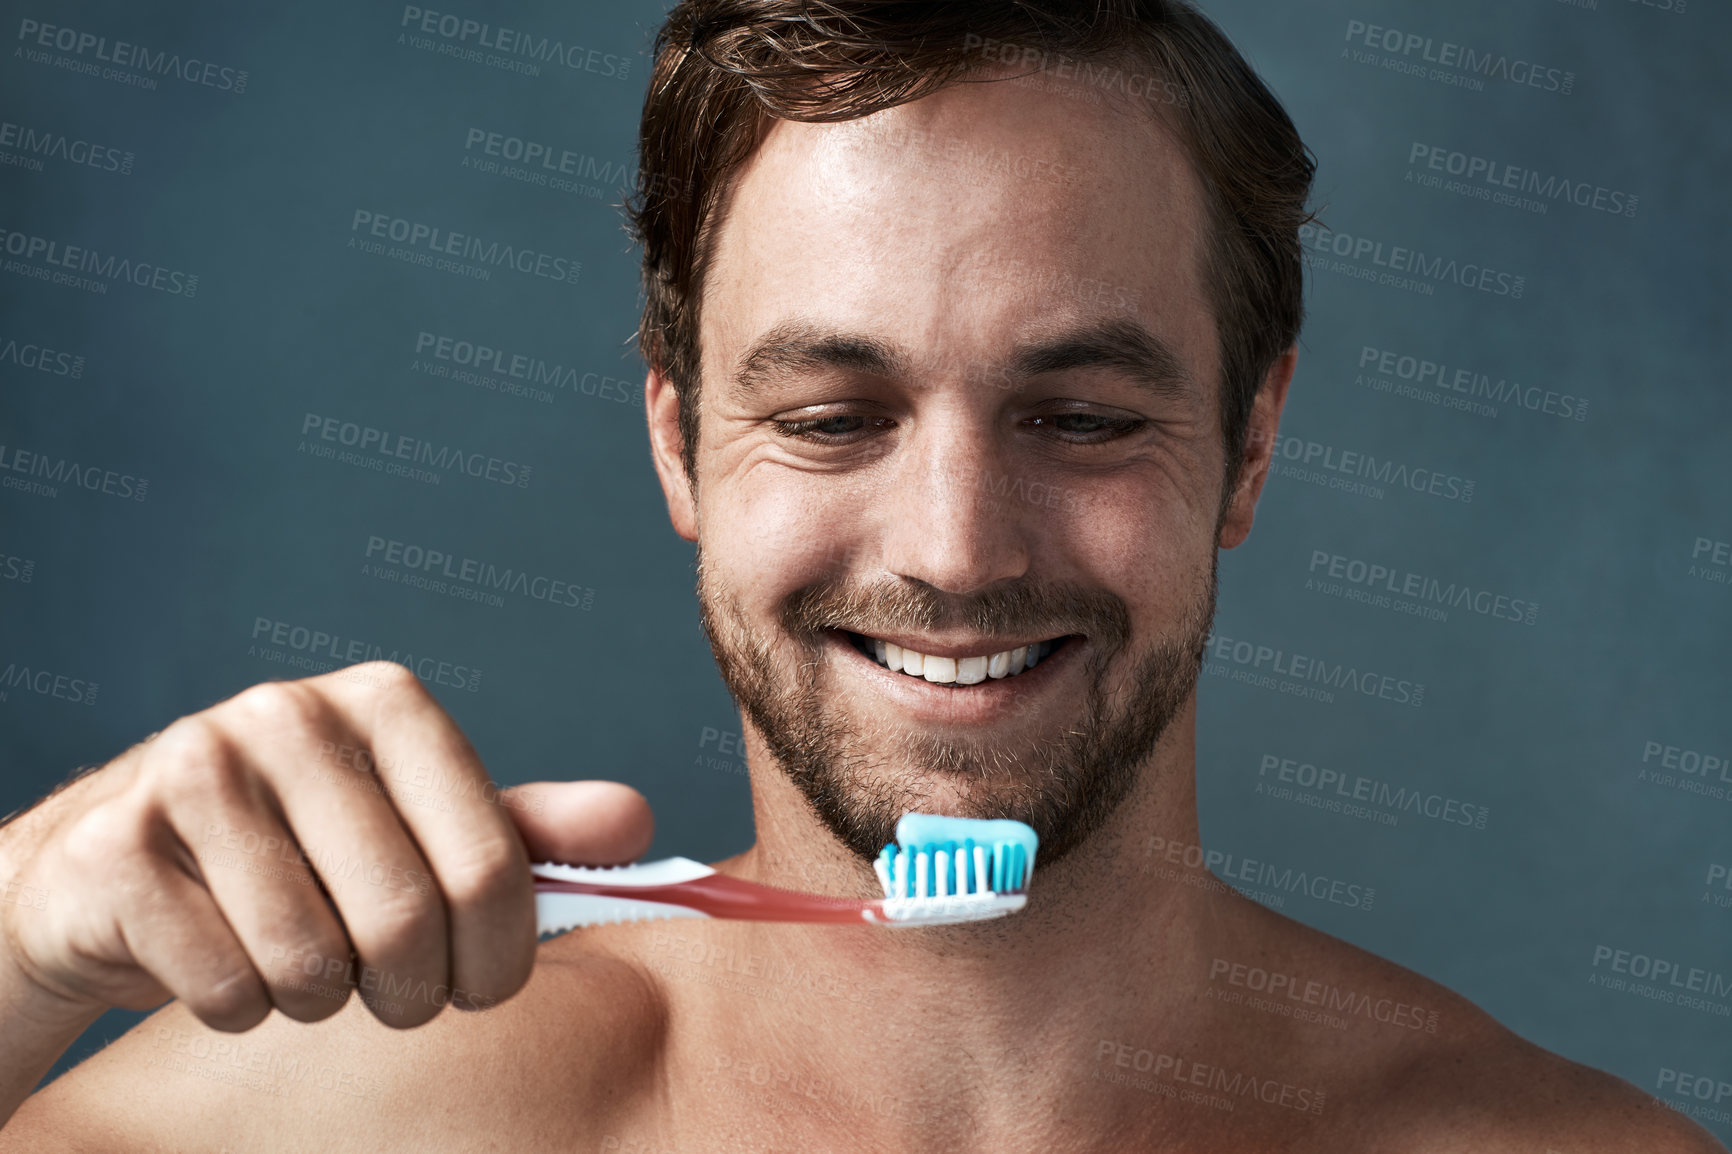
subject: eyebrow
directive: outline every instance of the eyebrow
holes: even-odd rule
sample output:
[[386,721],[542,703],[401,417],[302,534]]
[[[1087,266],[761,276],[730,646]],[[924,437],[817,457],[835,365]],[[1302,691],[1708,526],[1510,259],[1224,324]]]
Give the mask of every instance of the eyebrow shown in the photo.
[[822,368],[838,369],[887,378],[907,377],[910,359],[890,344],[871,337],[831,332],[808,320],[796,319],[777,324],[759,337],[741,359],[733,381],[736,393],[747,399],[755,398],[778,379]]
[[[1007,362],[1004,377],[1013,387],[1035,377],[1077,369],[1102,368],[1116,371],[1162,400],[1184,399],[1196,393],[1195,379],[1172,347],[1135,320],[1114,317],[1048,333],[1016,348]],[[840,370],[891,379],[909,379],[917,375],[916,360],[889,342],[867,335],[836,332],[807,319],[798,318],[778,323],[759,337],[741,358],[733,380],[734,393],[742,399],[753,400],[781,379],[821,369]]]
[[1012,381],[1069,370],[1098,367],[1116,370],[1161,399],[1180,400],[1195,393],[1195,379],[1173,348],[1138,322],[1124,317],[1089,323],[1075,329],[1062,331],[1018,350],[1009,367]]

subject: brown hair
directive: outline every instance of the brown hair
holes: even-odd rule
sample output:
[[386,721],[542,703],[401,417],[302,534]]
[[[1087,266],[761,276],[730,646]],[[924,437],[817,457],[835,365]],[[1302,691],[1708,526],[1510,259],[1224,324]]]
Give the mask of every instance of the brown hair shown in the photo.
[[655,61],[641,121],[639,187],[627,207],[631,228],[643,247],[644,309],[638,339],[642,356],[676,388],[686,471],[695,484],[699,373],[698,320],[708,247],[730,178],[757,145],[772,118],[817,122],[847,121],[923,97],[952,82],[1001,77],[1069,63],[1072,75],[1163,109],[1202,178],[1209,214],[1206,290],[1218,328],[1222,377],[1222,420],[1231,490],[1253,400],[1271,364],[1296,340],[1303,320],[1302,255],[1298,235],[1316,163],[1284,109],[1216,26],[1184,0],[682,0],[670,12],[656,39]]

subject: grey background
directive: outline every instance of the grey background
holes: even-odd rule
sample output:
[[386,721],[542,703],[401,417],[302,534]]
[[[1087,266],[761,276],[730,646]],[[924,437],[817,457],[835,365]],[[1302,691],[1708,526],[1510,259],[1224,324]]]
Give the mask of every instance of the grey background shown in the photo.
[[[222,4],[1,4],[0,119],[130,150],[130,175],[65,163],[0,166],[0,227],[197,273],[192,300],[115,282],[104,296],[0,271],[0,341],[45,344],[85,358],[76,380],[0,360],[0,444],[149,479],[143,502],[63,486],[54,497],[0,488],[0,554],[31,563],[27,582],[0,565],[0,662],[100,683],[94,705],[0,686],[0,812],[28,803],[77,766],[107,759],[143,735],[263,679],[306,674],[257,655],[255,620],[281,621],[481,670],[475,690],[433,686],[502,782],[597,775],[634,783],[657,810],[656,854],[716,859],[751,841],[747,779],[717,735],[740,729],[697,626],[689,546],[671,532],[645,449],[635,351],[636,258],[611,202],[464,168],[466,133],[493,130],[629,167],[659,3],[517,3],[464,13],[628,59],[625,78],[549,65],[533,78],[399,44],[401,8],[328,2],[244,13]],[[1470,503],[1388,486],[1380,498],[1274,476],[1249,544],[1223,556],[1218,635],[1425,685],[1420,707],[1338,691],[1329,703],[1234,680],[1224,652],[1201,684],[1199,775],[1205,846],[1376,889],[1370,910],[1284,894],[1281,910],[1448,984],[1530,1039],[1655,1091],[1661,1067],[1732,1079],[1732,1018],[1590,985],[1598,945],[1732,975],[1732,913],[1707,895],[1708,866],[1732,862],[1732,803],[1642,778],[1647,742],[1732,755],[1726,669],[1732,586],[1691,569],[1696,540],[1732,541],[1731,402],[1713,357],[1728,296],[1724,190],[1732,183],[1722,51],[1732,23],[1717,7],[1517,0],[1451,5],[1216,0],[1206,6],[1281,97],[1320,160],[1317,200],[1332,230],[1522,276],[1520,300],[1442,281],[1427,295],[1314,268],[1303,348],[1283,435],[1474,481]],[[479,282],[347,248],[360,208],[582,260],[575,286],[499,271]],[[526,489],[456,475],[425,485],[298,452],[309,411],[531,465]],[[47,21],[247,69],[244,94],[163,78],[152,92],[33,61],[18,51],[20,19]],[[363,576],[365,542],[376,534],[593,588],[590,610],[510,596],[493,608]],[[1446,621],[1425,620],[1305,588],[1318,550],[1538,603],[1531,626],[1453,608]],[[1291,758],[1487,808],[1484,830],[1399,813],[1393,826],[1257,792],[1268,756]],[[1552,201],[1538,214],[1407,181],[1416,142],[1638,196],[1633,217]],[[1587,400],[1583,421],[1500,404],[1492,417],[1378,390],[1356,380],[1368,345]],[[623,382],[624,403],[567,387],[545,404],[414,371],[421,331],[476,341]],[[1574,74],[1568,94],[1491,79],[1479,90],[1391,70],[1351,56],[1355,19]],[[135,1020],[117,1012],[85,1036],[61,1069]]]

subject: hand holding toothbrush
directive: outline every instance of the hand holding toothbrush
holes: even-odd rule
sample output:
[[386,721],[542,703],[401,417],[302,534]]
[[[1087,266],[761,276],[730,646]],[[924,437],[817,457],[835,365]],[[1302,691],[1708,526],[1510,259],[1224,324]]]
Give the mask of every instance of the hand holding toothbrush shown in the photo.
[[611,782],[539,783],[500,791],[455,723],[413,674],[399,665],[379,661],[300,681],[264,683],[174,723],[0,828],[0,984],[0,1003],[44,1023],[88,1022],[110,1005],[142,1011],[175,996],[215,1030],[245,1032],[275,1009],[306,1023],[332,1016],[356,990],[377,1019],[407,1028],[429,1021],[449,1002],[463,1009],[487,1007],[515,993],[529,978],[537,947],[531,858],[601,864],[631,861],[647,848],[654,828],[648,805],[637,791]]

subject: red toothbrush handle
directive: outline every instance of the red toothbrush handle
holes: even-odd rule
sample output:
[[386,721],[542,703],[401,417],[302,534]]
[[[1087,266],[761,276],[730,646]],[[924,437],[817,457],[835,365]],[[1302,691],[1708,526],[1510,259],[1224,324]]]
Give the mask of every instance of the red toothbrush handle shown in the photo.
[[767,886],[717,873],[672,884],[651,886],[633,885],[612,886],[547,878],[536,878],[536,891],[586,894],[678,905],[700,911],[712,917],[725,919],[844,924],[865,924],[866,911],[881,906],[881,902],[810,895]]

